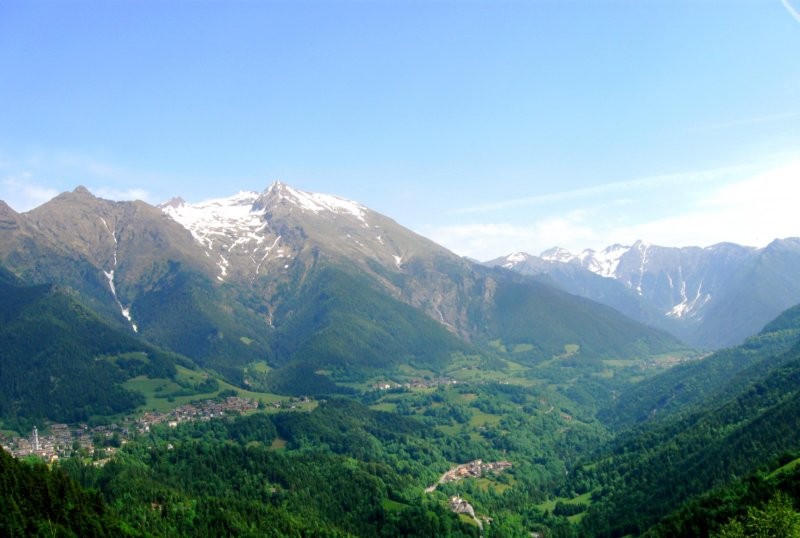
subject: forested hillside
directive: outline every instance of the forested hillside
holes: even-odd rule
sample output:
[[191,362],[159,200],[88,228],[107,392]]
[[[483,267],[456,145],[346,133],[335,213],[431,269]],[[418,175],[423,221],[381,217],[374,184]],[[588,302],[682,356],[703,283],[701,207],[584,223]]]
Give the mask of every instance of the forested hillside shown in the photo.
[[792,355],[785,353],[800,339],[800,304],[786,311],[764,327],[760,333],[750,338],[742,345],[720,351],[700,361],[692,361],[679,365],[660,375],[643,381],[622,393],[613,405],[601,410],[599,416],[607,423],[618,428],[678,413],[687,413],[704,404],[710,405],[725,400],[755,382],[784,361],[792,359]]
[[[135,522],[146,534],[180,536],[307,536],[478,536],[478,529],[445,509],[438,499],[422,496],[419,485],[436,479],[435,469],[446,469],[446,456],[442,451],[441,436],[410,419],[369,410],[352,401],[334,400],[309,415],[293,413],[271,417],[261,414],[229,421],[187,424],[175,430],[162,429],[121,452],[113,461],[98,469],[71,459],[62,466],[86,486],[97,487],[124,521]],[[455,457],[456,445],[448,449],[447,456]]]
[[[665,401],[674,394],[672,382],[679,373],[687,383],[693,379],[686,372],[698,371],[707,375],[688,393],[689,397],[663,418],[659,417],[618,436],[604,456],[584,476],[594,481],[593,503],[582,523],[585,533],[601,536],[643,532],[686,501],[715,487],[727,485],[800,447],[800,341],[798,337],[798,309],[792,309],[767,327],[761,335],[740,348],[724,351],[696,365],[664,374],[666,391],[654,397]],[[703,383],[709,383],[709,398],[701,398]],[[726,376],[724,371],[733,365],[741,365]],[[657,387],[662,380],[657,377],[650,384]]]
[[24,286],[7,277],[0,284],[0,347],[2,354],[0,365],[0,417],[27,430],[34,420],[48,419],[59,422],[85,421],[92,415],[109,415],[132,410],[144,401],[142,395],[121,387],[124,381],[137,375],[148,375],[152,377],[169,377],[175,374],[175,356],[160,350],[110,326],[76,300],[71,293],[51,285]]

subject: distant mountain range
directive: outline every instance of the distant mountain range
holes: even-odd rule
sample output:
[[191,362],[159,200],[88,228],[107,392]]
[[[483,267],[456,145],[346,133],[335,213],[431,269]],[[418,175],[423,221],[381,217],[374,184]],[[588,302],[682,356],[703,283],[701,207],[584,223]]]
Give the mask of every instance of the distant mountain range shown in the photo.
[[640,241],[631,246],[613,245],[599,252],[589,249],[575,255],[561,248],[550,249],[537,256],[520,252],[486,262],[486,266],[506,268],[550,282],[571,293],[606,304],[643,323],[666,330],[693,346],[706,349],[714,349],[737,344],[757,332],[767,323],[784,310],[800,302],[800,281],[796,278],[800,263],[800,238],[788,238],[774,241],[763,249],[723,243],[704,248],[695,247],[673,248],[649,245]]
[[[627,318],[615,310],[513,272],[485,267],[462,258],[360,204],[334,196],[304,192],[276,182],[261,193],[242,192],[231,197],[193,205],[176,198],[158,208],[142,202],[114,202],[97,198],[82,186],[22,215],[0,202],[0,265],[12,273],[17,286],[54,285],[105,323],[152,346],[188,358],[239,385],[297,394],[330,393],[348,389],[342,383],[362,382],[378,375],[424,375],[441,371],[456,356],[494,357],[498,348],[515,349],[514,361],[531,365],[563,354],[567,345],[574,359],[637,358],[683,347],[674,337]],[[259,362],[267,368],[249,368]]]

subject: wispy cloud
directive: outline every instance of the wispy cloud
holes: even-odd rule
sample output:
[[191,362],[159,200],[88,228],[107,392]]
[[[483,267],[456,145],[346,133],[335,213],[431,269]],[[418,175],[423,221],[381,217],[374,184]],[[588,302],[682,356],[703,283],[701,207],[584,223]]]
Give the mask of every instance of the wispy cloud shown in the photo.
[[3,178],[0,182],[0,198],[17,211],[22,212],[32,209],[46,202],[60,193],[57,190],[37,183],[33,181],[31,174],[27,173],[23,173],[18,175],[11,175]]
[[798,21],[796,22],[800,22],[800,12],[799,12],[792,6],[788,0],[781,0],[782,3],[785,8],[790,14],[793,17]]
[[629,180],[618,181],[596,186],[533,196],[508,199],[472,207],[453,210],[449,214],[458,215],[484,213],[522,207],[533,206],[584,198],[589,198],[621,192],[628,193],[633,190],[637,190],[684,184],[695,184],[711,182],[727,177],[733,174],[740,174],[753,168],[749,166],[734,166],[729,167],[690,172],[660,175]]
[[67,170],[73,173],[78,173],[83,177],[92,178],[109,182],[121,182],[125,183],[141,179],[143,174],[129,170],[93,156],[69,151],[57,151],[50,158],[56,166],[63,170]]
[[169,183],[167,179],[153,174],[145,174],[118,166],[92,156],[70,151],[55,151],[39,152],[13,157],[4,153],[0,162],[0,170],[4,175],[0,175],[0,199],[4,200],[17,211],[27,211],[51,199],[64,190],[70,190],[81,183],[98,197],[114,200],[142,200],[152,203],[157,201],[148,189],[142,185],[149,184],[163,185]]
[[596,232],[587,222],[586,214],[582,211],[574,211],[564,216],[541,219],[530,224],[514,224],[507,222],[477,223],[436,227],[431,227],[421,232],[435,241],[449,248],[458,254],[485,261],[489,259],[520,250],[536,254],[547,248],[555,245],[568,246],[594,244],[598,239]]
[[[704,189],[688,189],[680,203],[673,204],[671,200],[656,211],[651,199],[648,205],[643,198],[632,203],[624,198],[613,198],[614,188],[605,192],[609,197],[595,197],[590,207],[570,211],[554,216],[550,215],[517,220],[509,213],[503,221],[477,222],[430,228],[422,232],[457,253],[484,261],[521,250],[535,255],[556,245],[575,252],[588,248],[600,249],[614,242],[630,244],[640,239],[664,246],[704,246],[727,241],[754,246],[763,246],[775,238],[800,236],[800,220],[797,216],[796,202],[800,197],[800,158],[741,176],[738,175]],[[660,197],[672,188],[655,192]]]
[[139,188],[134,188],[122,190],[108,187],[100,187],[95,190],[89,189],[95,196],[106,199],[118,201],[125,200],[139,200],[154,204],[155,201],[152,196],[147,190]]
[[753,125],[772,122],[794,119],[800,117],[800,110],[791,112],[777,113],[738,119],[725,122],[701,126],[695,129],[697,131],[706,131]]

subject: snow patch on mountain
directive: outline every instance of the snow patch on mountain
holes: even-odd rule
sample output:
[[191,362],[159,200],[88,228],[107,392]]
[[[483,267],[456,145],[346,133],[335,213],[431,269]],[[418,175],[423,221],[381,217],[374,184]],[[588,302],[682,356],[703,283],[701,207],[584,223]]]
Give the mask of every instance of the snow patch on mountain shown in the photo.
[[694,297],[690,299],[687,295],[686,286],[686,282],[683,280],[681,287],[681,295],[682,301],[671,308],[666,314],[669,318],[679,319],[684,318],[697,317],[702,308],[712,299],[711,294],[702,294],[703,283],[701,282],[698,287]]
[[637,293],[641,296],[643,292],[643,288],[642,288],[644,277],[645,272],[647,267],[648,257],[648,245],[641,242],[637,242],[635,246],[640,251],[641,255],[641,262],[639,272],[639,278],[637,286]]
[[134,332],[138,332],[138,326],[134,323],[130,314],[130,309],[123,306],[117,295],[114,279],[115,279],[115,272],[118,262],[118,243],[116,233],[112,231],[103,217],[99,218],[113,239],[114,246],[113,257],[113,268],[109,271],[103,271],[104,274],[108,281],[110,290],[116,303],[120,309],[121,313],[129,322]]
[[229,265],[229,261],[223,256],[219,255],[220,261],[217,266],[220,268],[220,275],[216,278],[222,282],[227,275],[227,269]]
[[253,211],[252,208],[259,195],[252,191],[242,191],[228,198],[214,199],[194,204],[189,204],[182,201],[176,203],[176,199],[160,206],[161,210],[186,228],[200,244],[204,245],[209,250],[213,249],[215,241],[224,243],[230,241],[229,249],[236,245],[254,241],[259,244],[264,238],[259,232],[263,226],[263,211]]
[[[271,246],[267,247],[264,254],[260,260],[256,264],[256,275],[258,275],[260,271],[262,265],[267,259],[273,249],[277,246],[281,239],[281,236],[278,236],[274,241]],[[279,249],[279,257],[283,257],[283,253]]]
[[501,266],[507,269],[513,269],[517,264],[524,263],[527,259],[527,255],[522,252],[513,253],[506,257],[506,261]]
[[[160,206],[161,210],[189,231],[197,242],[205,247],[207,255],[218,259],[217,265],[219,272],[217,279],[224,282],[229,273],[230,263],[229,256],[238,251],[249,256],[258,270],[273,247],[265,247],[264,243],[268,238],[265,230],[267,226],[264,220],[264,210],[255,210],[254,205],[260,194],[253,191],[241,191],[230,197],[210,200],[194,204],[189,204],[180,199],[175,199]],[[263,256],[256,256],[261,247],[267,250]]]
[[[368,210],[358,203],[331,195],[303,192],[280,182],[276,182],[263,192],[242,191],[230,197],[209,200],[192,205],[179,198],[175,198],[159,206],[162,211],[189,231],[197,242],[203,246],[208,257],[217,260],[217,280],[224,281],[232,274],[245,269],[254,278],[261,272],[264,264],[271,258],[291,259],[293,253],[284,253],[284,247],[276,249],[282,239],[271,227],[270,216],[281,209],[324,216],[329,219],[354,218],[357,223],[369,229],[366,219]],[[362,248],[367,248],[356,238],[354,242]],[[378,242],[383,243],[383,236],[378,236]],[[249,268],[241,266],[242,259]]]

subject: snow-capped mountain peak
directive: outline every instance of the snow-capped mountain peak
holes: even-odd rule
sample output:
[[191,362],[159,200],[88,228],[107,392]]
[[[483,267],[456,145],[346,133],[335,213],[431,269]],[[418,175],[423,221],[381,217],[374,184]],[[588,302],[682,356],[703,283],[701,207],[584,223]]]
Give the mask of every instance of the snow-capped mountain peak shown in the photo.
[[[224,281],[232,274],[254,278],[270,269],[284,270],[289,268],[288,262],[297,256],[309,234],[330,245],[338,244],[340,249],[347,249],[347,244],[361,250],[374,248],[373,243],[383,244],[383,240],[377,226],[371,226],[366,219],[376,220],[376,216],[361,204],[337,196],[306,192],[277,181],[262,192],[242,191],[232,196],[191,204],[179,198],[175,198],[159,206],[162,211],[189,231],[197,242],[205,247],[205,255],[218,266],[217,280]],[[392,250],[391,254],[400,255]]]
[[621,259],[623,255],[630,251],[631,247],[618,244],[614,244],[604,249],[598,253],[590,249],[583,251],[588,254],[582,260],[582,265],[587,269],[598,275],[608,278],[614,278]]
[[554,247],[541,253],[539,257],[542,260],[553,263],[567,263],[576,264],[594,273],[607,278],[614,278],[621,259],[623,255],[630,251],[632,247],[616,244],[610,246],[599,252],[592,249],[585,249],[579,254],[573,254],[565,249],[558,247]]
[[512,269],[517,265],[526,261],[530,256],[523,252],[518,252],[510,254],[506,257],[505,262],[501,265],[507,269]]
[[541,253],[540,258],[546,261],[568,263],[575,259],[575,256],[568,251],[562,248],[558,247],[554,247]]
[[356,202],[332,195],[306,192],[299,190],[280,182],[276,181],[256,200],[253,206],[254,209],[267,209],[278,203],[287,202],[297,206],[300,210],[320,214],[327,211],[336,214],[354,216],[366,226],[366,208]]

